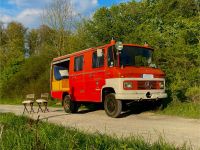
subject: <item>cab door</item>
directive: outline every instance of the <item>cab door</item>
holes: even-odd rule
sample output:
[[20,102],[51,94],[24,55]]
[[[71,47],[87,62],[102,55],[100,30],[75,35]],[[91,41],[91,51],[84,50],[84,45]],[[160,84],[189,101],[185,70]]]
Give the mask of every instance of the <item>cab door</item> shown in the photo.
[[105,71],[104,64],[105,60],[104,49],[97,49],[93,51],[92,50],[91,59],[91,70],[86,76],[86,82],[87,80],[86,87],[86,99],[92,102],[100,102],[101,100],[101,90],[103,85],[105,85]]

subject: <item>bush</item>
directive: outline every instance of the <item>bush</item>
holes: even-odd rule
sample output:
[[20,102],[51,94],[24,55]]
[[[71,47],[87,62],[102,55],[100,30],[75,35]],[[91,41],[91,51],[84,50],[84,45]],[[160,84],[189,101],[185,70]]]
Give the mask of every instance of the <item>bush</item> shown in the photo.
[[186,94],[187,98],[191,101],[196,103],[196,102],[200,103],[200,87],[196,86],[194,87],[190,87],[192,88],[187,89]]
[[2,83],[2,88],[0,94],[1,92],[1,97],[6,98],[17,98],[22,97],[27,94],[30,93],[34,93],[37,95],[38,95],[43,92],[48,92],[49,90],[49,78],[50,63],[51,59],[42,55],[39,56],[33,56],[25,60],[24,64],[21,67],[18,72],[13,75],[7,82]]

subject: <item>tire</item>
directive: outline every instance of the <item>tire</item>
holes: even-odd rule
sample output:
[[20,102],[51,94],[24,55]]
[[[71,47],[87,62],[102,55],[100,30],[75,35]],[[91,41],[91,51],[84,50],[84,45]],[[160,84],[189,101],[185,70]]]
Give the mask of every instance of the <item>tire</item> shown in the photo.
[[104,107],[106,114],[111,117],[115,118],[119,117],[120,113],[121,115],[122,107],[122,102],[120,100],[116,100],[115,98],[115,94],[111,93],[112,94],[109,94],[105,96]]
[[163,110],[164,108],[163,101],[164,100],[160,99],[156,101],[155,104],[155,110]]
[[68,113],[76,113],[77,112],[79,107],[77,103],[71,100],[70,96],[68,95],[66,95],[63,100],[63,107],[65,112]]

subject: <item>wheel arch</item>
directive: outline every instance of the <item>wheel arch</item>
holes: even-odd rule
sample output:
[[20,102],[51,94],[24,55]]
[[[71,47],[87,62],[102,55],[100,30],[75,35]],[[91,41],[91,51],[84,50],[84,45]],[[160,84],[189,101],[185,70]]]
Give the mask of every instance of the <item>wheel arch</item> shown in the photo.
[[101,96],[101,102],[104,102],[105,98],[106,95],[111,93],[115,93],[115,91],[113,87],[105,87],[102,89]]
[[70,96],[68,92],[63,92],[62,97],[62,107],[63,105],[63,101],[66,95],[69,95]]

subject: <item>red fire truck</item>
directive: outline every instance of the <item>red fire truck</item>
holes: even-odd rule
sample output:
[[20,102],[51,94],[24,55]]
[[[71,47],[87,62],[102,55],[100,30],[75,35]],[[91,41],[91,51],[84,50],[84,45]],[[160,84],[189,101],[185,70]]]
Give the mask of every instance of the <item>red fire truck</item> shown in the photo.
[[168,97],[165,91],[165,74],[152,63],[152,57],[153,49],[147,45],[142,46],[134,44],[124,44],[121,42],[116,42],[113,40],[108,44],[95,48],[91,48],[70,54],[55,58],[53,60],[51,64],[51,95],[53,98],[61,100],[65,111],[73,113],[77,112],[80,104],[91,102],[92,103],[103,103],[106,114],[111,117],[118,117],[122,110],[122,106],[126,103],[133,101],[142,101],[149,100],[154,101]]

